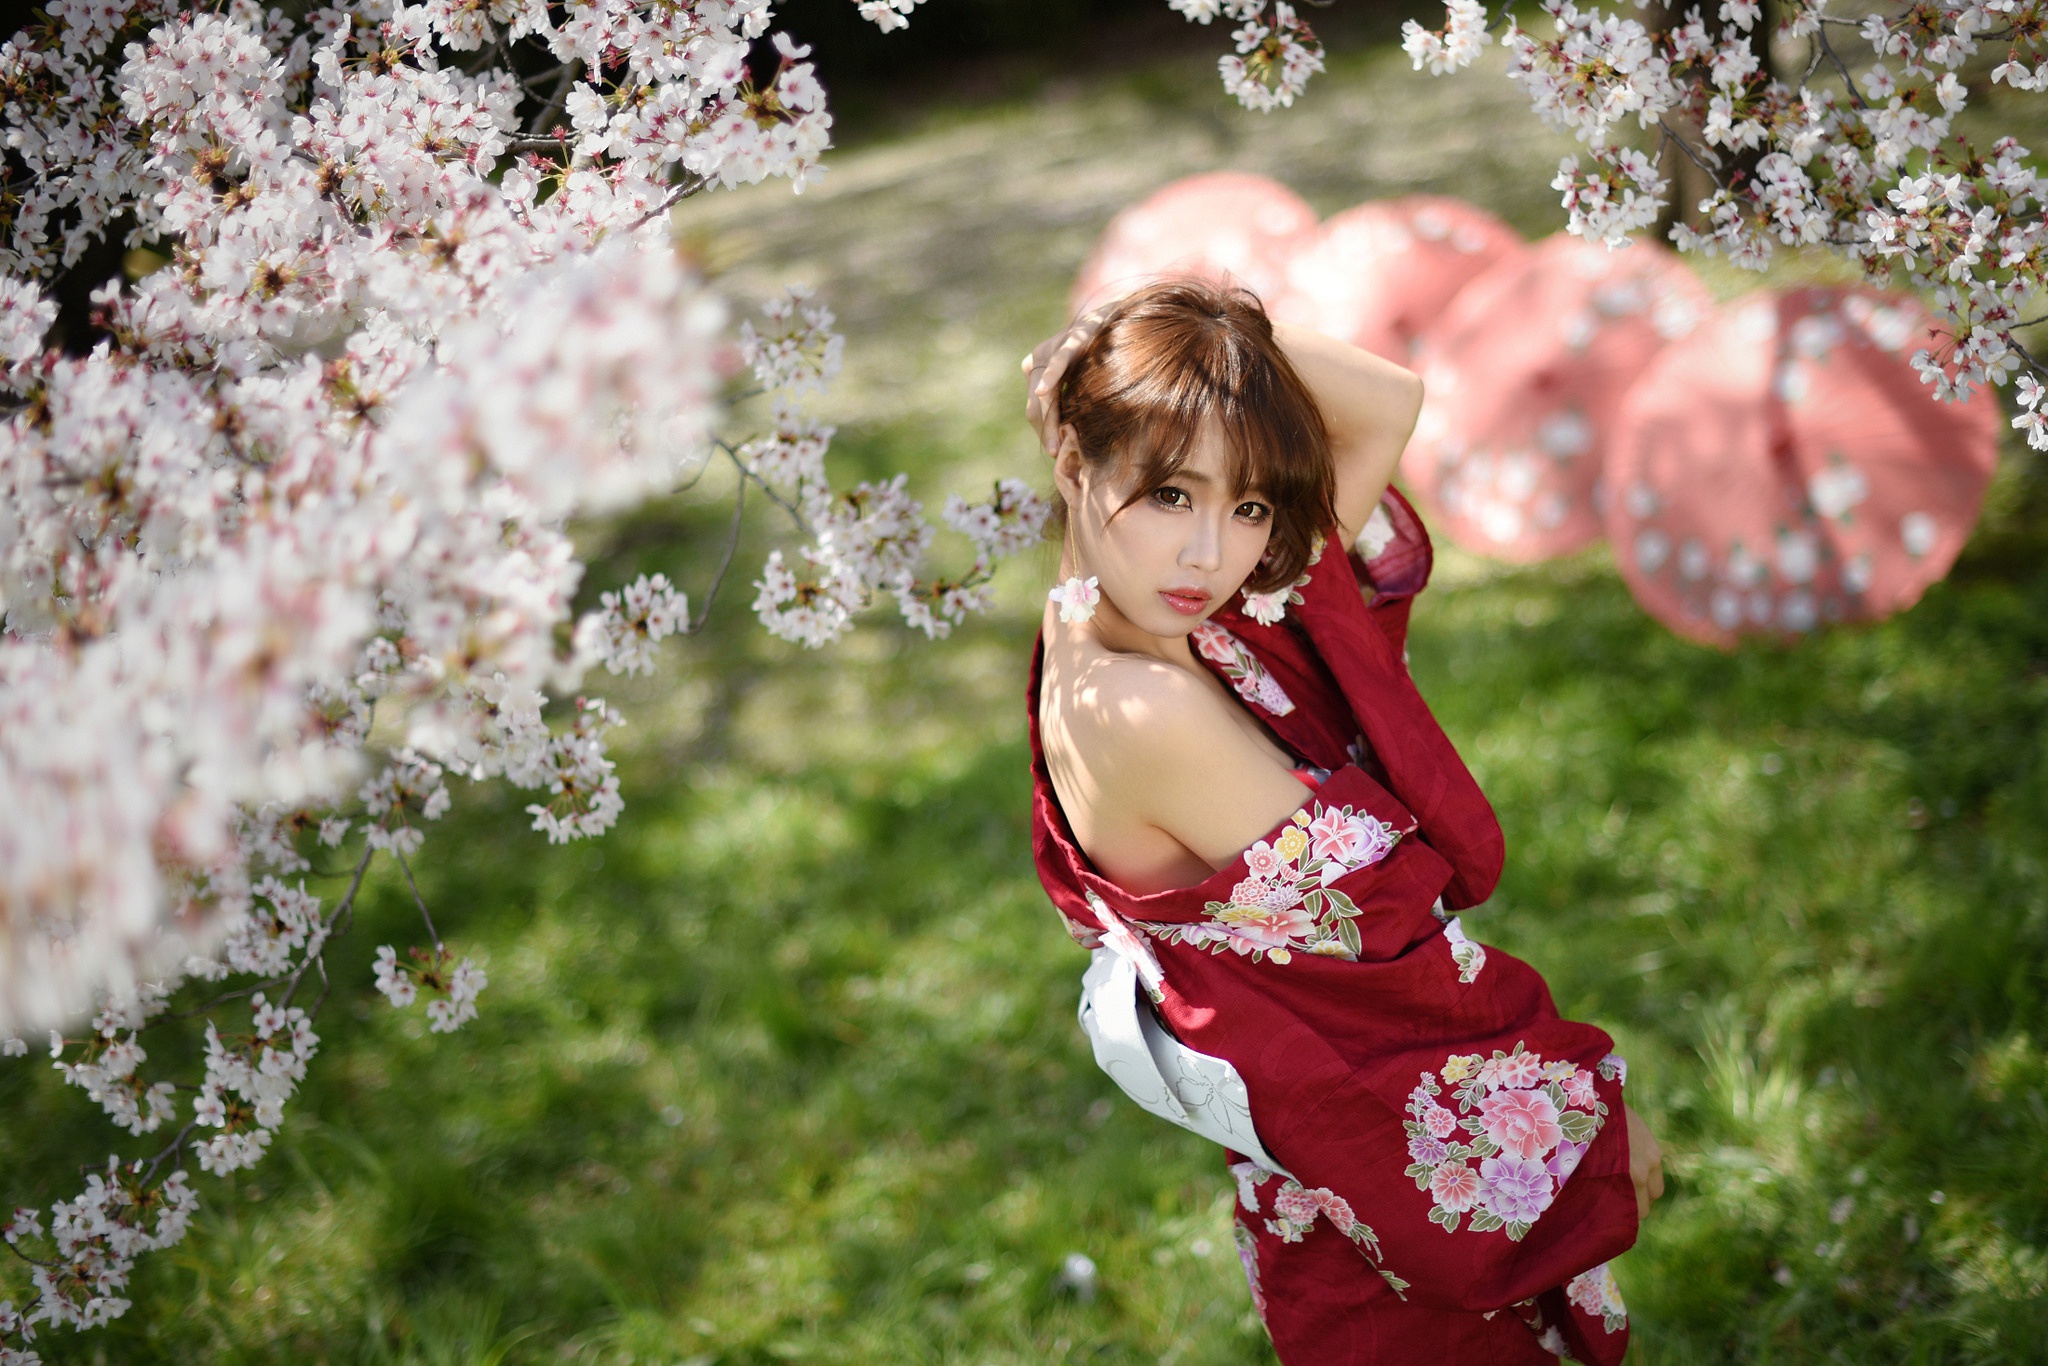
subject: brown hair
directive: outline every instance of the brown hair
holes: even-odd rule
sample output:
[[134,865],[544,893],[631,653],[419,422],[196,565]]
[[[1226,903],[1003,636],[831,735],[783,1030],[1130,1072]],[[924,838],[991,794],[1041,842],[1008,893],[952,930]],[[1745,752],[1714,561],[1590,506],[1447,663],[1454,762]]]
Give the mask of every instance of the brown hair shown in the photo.
[[1127,507],[1170,482],[1183,465],[1204,421],[1217,419],[1230,451],[1233,497],[1256,490],[1273,508],[1268,553],[1244,584],[1250,591],[1268,591],[1293,582],[1307,565],[1315,538],[1334,524],[1334,467],[1324,421],[1311,393],[1274,338],[1271,323],[1255,294],[1193,278],[1174,278],[1143,287],[1114,304],[1096,337],[1065,373],[1059,398],[1060,419],[1075,426],[1083,458],[1099,469],[1136,472],[1135,489],[1121,506]]

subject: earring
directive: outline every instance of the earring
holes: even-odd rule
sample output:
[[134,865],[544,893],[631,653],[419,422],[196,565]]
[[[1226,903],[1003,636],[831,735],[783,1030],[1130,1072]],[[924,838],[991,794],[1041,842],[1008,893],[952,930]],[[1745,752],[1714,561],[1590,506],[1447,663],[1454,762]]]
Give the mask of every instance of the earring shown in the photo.
[[1287,587],[1266,592],[1255,592],[1246,588],[1241,594],[1246,615],[1261,625],[1275,625],[1284,619],[1289,601],[1300,602],[1301,596]]
[[1059,605],[1061,621],[1068,623],[1085,622],[1093,616],[1100,598],[1097,577],[1091,576],[1085,580],[1075,575],[1049,591],[1048,599]]

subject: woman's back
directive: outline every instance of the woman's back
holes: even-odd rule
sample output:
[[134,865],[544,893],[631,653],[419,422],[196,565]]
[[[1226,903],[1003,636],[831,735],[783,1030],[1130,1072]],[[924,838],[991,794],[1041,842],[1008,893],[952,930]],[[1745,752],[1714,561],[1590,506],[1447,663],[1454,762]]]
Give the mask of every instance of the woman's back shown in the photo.
[[1152,657],[1114,652],[1095,639],[1047,631],[1039,696],[1040,735],[1053,785],[1077,841],[1102,874],[1134,894],[1191,885],[1207,877],[1299,805],[1306,791],[1290,770],[1293,759],[1207,668],[1182,668]]

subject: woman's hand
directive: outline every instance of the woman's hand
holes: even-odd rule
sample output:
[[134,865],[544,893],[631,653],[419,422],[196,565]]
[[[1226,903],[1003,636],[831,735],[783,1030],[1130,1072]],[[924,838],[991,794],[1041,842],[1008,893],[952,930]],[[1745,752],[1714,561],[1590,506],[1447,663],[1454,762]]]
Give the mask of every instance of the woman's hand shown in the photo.
[[1093,340],[1100,330],[1108,310],[1105,306],[1083,314],[1062,330],[1038,345],[1021,362],[1027,385],[1026,420],[1039,434],[1044,451],[1049,455],[1058,449],[1061,423],[1058,405],[1058,388],[1069,365]]
[[1661,1197],[1664,1190],[1661,1147],[1634,1109],[1625,1109],[1629,1150],[1630,1175],[1635,1188],[1639,1220],[1647,1216],[1651,1202]]

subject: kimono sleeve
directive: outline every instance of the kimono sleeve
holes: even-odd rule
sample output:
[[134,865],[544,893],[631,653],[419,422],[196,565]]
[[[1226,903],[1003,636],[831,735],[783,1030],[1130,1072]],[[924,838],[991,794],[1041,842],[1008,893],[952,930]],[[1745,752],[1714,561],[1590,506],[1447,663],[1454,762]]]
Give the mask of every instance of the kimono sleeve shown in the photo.
[[1427,531],[1415,510],[1399,491],[1389,487],[1361,533],[1349,559],[1373,618],[1398,652],[1405,649],[1410,614],[1415,596],[1427,585],[1433,568],[1433,547]]

